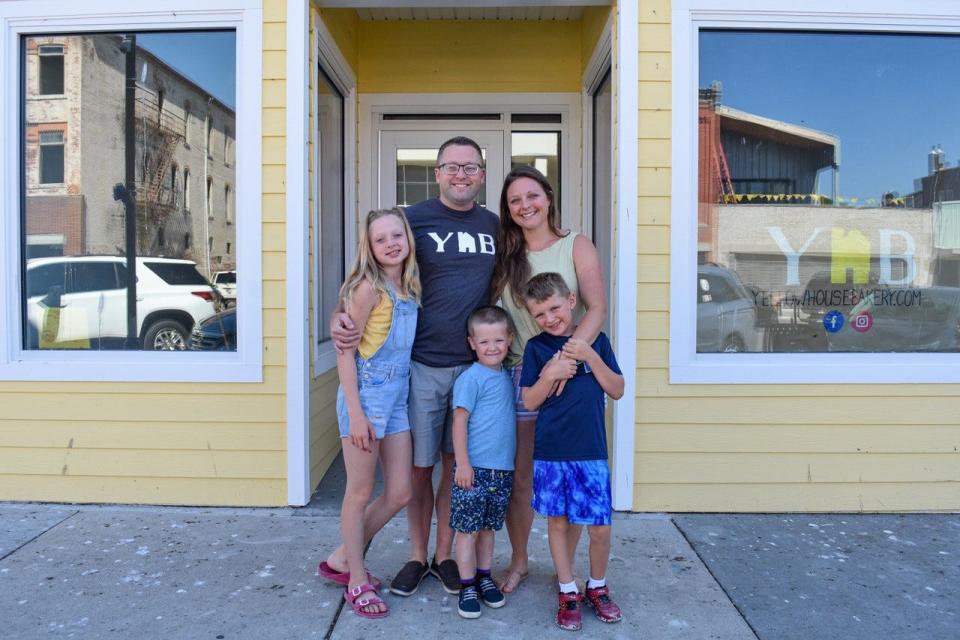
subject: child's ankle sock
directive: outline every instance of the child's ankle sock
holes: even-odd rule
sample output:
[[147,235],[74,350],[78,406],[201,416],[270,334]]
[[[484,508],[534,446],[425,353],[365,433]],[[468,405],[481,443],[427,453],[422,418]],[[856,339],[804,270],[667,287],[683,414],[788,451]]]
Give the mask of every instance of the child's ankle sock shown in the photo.
[[568,583],[559,582],[559,589],[561,593],[575,593],[578,591],[577,586],[575,580]]
[[600,588],[605,586],[605,576],[597,579],[590,577],[586,587],[590,589],[595,589]]
[[463,579],[465,578],[460,578],[461,589],[467,587],[473,586],[477,583],[475,578]]
[[491,569],[482,569],[478,568],[476,575],[476,580],[486,577],[491,577]]

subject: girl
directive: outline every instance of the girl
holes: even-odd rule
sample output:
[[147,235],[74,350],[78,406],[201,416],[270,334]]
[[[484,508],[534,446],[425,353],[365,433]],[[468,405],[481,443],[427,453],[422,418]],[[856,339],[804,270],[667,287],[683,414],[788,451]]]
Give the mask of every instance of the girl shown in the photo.
[[[347,479],[341,514],[342,543],[319,567],[320,576],[346,586],[344,597],[358,615],[367,618],[384,618],[389,612],[377,590],[381,583],[363,568],[364,545],[409,501],[412,463],[412,450],[407,413],[410,355],[415,332],[421,290],[415,257],[413,234],[401,209],[370,211],[361,232],[358,256],[340,292],[341,304],[363,336],[359,345],[336,356],[340,384],[337,399],[337,413]],[[370,503],[378,458],[383,470],[384,493]]]
[[[520,398],[519,383],[522,368],[522,358],[526,342],[541,331],[528,311],[521,296],[527,280],[542,272],[560,272],[570,291],[576,294],[577,305],[573,312],[577,327],[573,336],[591,344],[597,337],[606,319],[606,299],[601,266],[596,248],[586,236],[562,230],[553,188],[543,174],[533,167],[520,165],[511,170],[505,178],[500,197],[500,216],[495,269],[492,282],[493,300],[500,298],[516,329],[508,360],[511,366],[516,389],[517,443],[513,488],[506,523],[512,549],[511,562],[500,582],[501,591],[512,593],[528,574],[527,544],[534,516],[531,504],[533,468],[534,428],[537,412],[526,410]],[[562,383],[554,393],[562,393]]]

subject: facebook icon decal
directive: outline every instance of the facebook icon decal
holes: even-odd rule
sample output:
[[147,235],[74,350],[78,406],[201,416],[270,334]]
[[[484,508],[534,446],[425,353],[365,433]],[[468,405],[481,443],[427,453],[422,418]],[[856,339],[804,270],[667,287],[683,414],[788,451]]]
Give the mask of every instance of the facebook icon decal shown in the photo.
[[826,331],[830,333],[835,333],[841,330],[844,324],[844,315],[839,311],[833,310],[827,313],[826,313],[823,319],[823,324]]

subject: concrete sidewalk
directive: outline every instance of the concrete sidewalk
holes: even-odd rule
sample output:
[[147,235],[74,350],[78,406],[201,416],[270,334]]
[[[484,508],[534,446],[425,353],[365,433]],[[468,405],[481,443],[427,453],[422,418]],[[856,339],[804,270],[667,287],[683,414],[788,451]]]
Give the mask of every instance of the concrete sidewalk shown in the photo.
[[[543,520],[537,518],[530,541],[531,575],[503,609],[485,611],[479,620],[463,620],[456,615],[456,602],[430,577],[410,599],[384,594],[392,613],[386,620],[362,620],[343,606],[342,590],[317,577],[316,566],[339,542],[336,493],[326,482],[314,503],[304,509],[202,509],[149,507],[0,504],[0,638],[260,638],[449,638],[458,636],[528,638],[577,637],[553,625],[556,597]],[[880,638],[943,640],[959,638],[960,517],[953,515],[870,516],[800,515],[676,515],[616,514],[608,581],[626,616],[621,624],[603,625],[585,610],[583,637],[699,639]],[[373,541],[367,555],[369,569],[388,581],[407,558],[405,519],[396,517]],[[506,565],[510,547],[504,534],[498,537],[495,570]],[[578,567],[585,573],[587,564],[583,542]]]

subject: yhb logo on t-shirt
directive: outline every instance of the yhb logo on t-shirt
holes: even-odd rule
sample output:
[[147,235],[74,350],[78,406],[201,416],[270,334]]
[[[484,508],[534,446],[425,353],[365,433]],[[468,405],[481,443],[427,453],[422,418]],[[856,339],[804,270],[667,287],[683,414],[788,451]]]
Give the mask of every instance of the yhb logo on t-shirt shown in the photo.
[[[495,249],[494,238],[490,234],[478,233],[476,239],[471,233],[461,231],[456,233],[457,239],[455,247],[459,253],[470,253],[495,254]],[[454,245],[448,243],[455,233],[449,231],[442,239],[439,233],[433,232],[426,234],[436,243],[436,253],[446,253],[448,249],[454,251]]]

